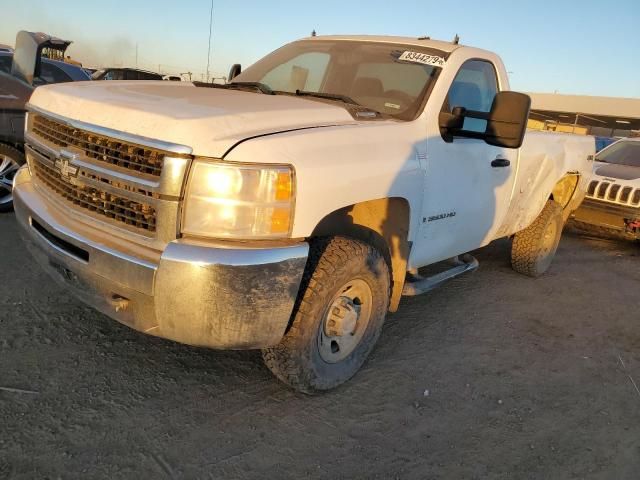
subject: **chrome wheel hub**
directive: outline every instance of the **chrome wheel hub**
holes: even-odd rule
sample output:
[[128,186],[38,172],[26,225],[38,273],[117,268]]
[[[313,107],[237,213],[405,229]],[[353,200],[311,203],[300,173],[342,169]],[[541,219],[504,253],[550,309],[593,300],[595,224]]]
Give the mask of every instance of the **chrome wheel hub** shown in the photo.
[[332,306],[326,320],[325,327],[325,334],[331,337],[350,335],[354,334],[359,314],[359,306],[356,306],[351,298],[343,296],[337,299]]
[[0,154],[0,204],[5,204],[12,201],[12,189],[13,179],[19,167],[18,163],[9,156]]
[[335,363],[341,361],[353,352],[360,342],[368,326],[372,310],[372,293],[370,287],[364,280],[354,279],[347,283],[339,290],[330,303],[320,327],[318,337],[318,348],[321,358],[328,363]]

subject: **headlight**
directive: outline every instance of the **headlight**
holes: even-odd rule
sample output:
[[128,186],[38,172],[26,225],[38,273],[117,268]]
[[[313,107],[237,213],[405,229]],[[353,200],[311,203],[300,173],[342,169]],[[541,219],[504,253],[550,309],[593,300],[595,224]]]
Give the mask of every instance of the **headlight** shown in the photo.
[[182,221],[181,233],[197,236],[250,239],[282,238],[291,234],[294,200],[294,179],[293,170],[291,166],[242,164],[213,160],[195,159],[192,165],[187,186]]

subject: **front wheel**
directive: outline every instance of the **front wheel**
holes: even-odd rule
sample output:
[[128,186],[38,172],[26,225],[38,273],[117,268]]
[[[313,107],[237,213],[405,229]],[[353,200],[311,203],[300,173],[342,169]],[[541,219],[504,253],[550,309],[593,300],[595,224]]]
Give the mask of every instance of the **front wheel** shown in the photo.
[[17,171],[20,167],[26,161],[23,153],[15,148],[5,144],[0,144],[0,212],[7,212],[13,209],[13,179]]
[[390,278],[388,266],[381,254],[373,247],[363,242],[342,237],[335,237],[313,246],[310,254],[308,271],[303,280],[303,285],[290,328],[278,345],[263,350],[263,359],[268,368],[281,380],[298,391],[314,393],[331,389],[347,381],[359,370],[378,339],[389,306]]

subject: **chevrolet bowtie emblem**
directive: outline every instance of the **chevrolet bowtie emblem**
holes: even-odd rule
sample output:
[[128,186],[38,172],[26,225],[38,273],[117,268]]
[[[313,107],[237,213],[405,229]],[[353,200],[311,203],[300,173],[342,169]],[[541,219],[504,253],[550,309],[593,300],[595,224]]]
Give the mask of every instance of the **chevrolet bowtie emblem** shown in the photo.
[[76,177],[78,172],[78,167],[71,164],[72,161],[78,158],[78,155],[69,152],[63,149],[54,163],[55,167],[60,173],[62,180],[70,181],[71,177]]

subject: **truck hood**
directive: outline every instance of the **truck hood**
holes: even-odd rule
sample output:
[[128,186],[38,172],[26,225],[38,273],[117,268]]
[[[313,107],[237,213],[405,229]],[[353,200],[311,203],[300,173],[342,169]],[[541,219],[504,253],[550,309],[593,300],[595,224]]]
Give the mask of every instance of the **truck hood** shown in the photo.
[[31,106],[64,117],[136,135],[192,147],[194,155],[220,157],[237,143],[247,138],[298,129],[356,123],[351,115],[341,106],[283,95],[268,95],[243,91],[196,87],[188,82],[137,81],[95,81],[53,85],[37,88],[29,101]]

